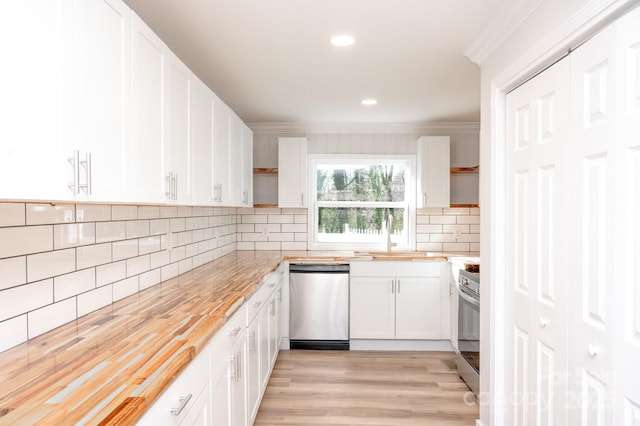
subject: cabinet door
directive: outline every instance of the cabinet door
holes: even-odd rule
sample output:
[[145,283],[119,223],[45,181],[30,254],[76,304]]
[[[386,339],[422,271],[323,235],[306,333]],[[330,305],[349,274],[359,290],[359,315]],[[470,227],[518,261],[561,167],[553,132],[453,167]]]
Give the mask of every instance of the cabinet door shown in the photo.
[[395,335],[395,299],[393,278],[389,277],[350,277],[350,337],[368,339],[393,339]]
[[128,201],[132,199],[132,187],[127,177],[130,144],[131,46],[131,11],[121,0],[75,0],[74,4],[73,43],[74,47],[73,58],[74,80],[73,101],[73,130],[71,151],[80,151],[75,166],[77,172],[75,198],[96,201]]
[[278,147],[278,207],[283,208],[303,208],[307,206],[307,138],[295,137],[293,138],[279,138]]
[[260,377],[261,375],[260,387],[261,391],[265,388],[269,378],[270,366],[270,354],[269,350],[270,340],[269,328],[270,324],[270,303],[264,303],[259,315],[260,325]]
[[191,408],[184,418],[180,423],[180,426],[209,426],[211,423],[211,411],[209,385],[208,387],[207,385],[197,397]]
[[191,83],[192,75],[189,70],[173,53],[169,53],[168,60],[165,105],[166,114],[165,118],[166,128],[165,153],[165,192],[168,203],[188,204],[191,200],[191,176],[190,172],[191,148],[191,137],[189,129],[190,119],[190,111]]
[[228,204],[229,194],[230,146],[229,123],[231,111],[217,96],[215,99],[214,114],[214,182],[215,200],[216,204]]
[[63,141],[68,139],[65,127],[69,120],[69,103],[65,102],[72,80],[70,73],[68,56],[71,52],[69,39],[72,33],[69,23],[71,13],[62,2],[43,0],[24,0],[4,3],[0,21],[0,45],[3,53],[2,76],[0,80],[0,113],[2,117],[0,128],[0,199],[70,200],[74,196],[68,188],[68,175],[72,168],[67,159],[73,152],[63,150]]
[[400,339],[440,339],[441,304],[440,293],[441,280],[437,278],[412,278],[398,277],[396,281],[396,329],[395,338]]
[[281,286],[278,285],[270,301],[270,308],[269,339],[270,370],[271,371],[276,361],[278,355],[281,335],[280,325],[282,321],[281,302]]
[[195,78],[192,88],[191,134],[192,149],[191,162],[193,204],[200,205],[210,205],[214,203],[213,178],[214,169],[213,146],[213,124],[214,98],[212,93],[206,85]]
[[148,202],[161,203],[165,201],[164,188],[164,121],[164,94],[166,58],[167,49],[160,39],[137,15],[133,14],[132,19],[132,100],[133,116],[132,121],[131,174],[134,190],[134,199],[138,202]]
[[231,421],[230,426],[239,426],[247,424],[246,387],[246,382],[245,337],[242,335],[233,348],[234,367],[234,372],[231,376],[230,393]]
[[242,193],[242,121],[233,111],[230,111],[229,120],[229,201],[228,205],[241,207],[243,198]]
[[231,369],[233,365],[229,356],[222,356],[211,365],[223,365],[212,375],[211,390],[211,423],[216,426],[231,426],[231,414],[230,410],[231,406],[231,389],[230,387],[231,381],[230,377]]
[[246,357],[247,383],[247,406],[250,423],[255,419],[259,406],[262,380],[261,379],[260,363],[261,358],[260,349],[261,330],[260,323],[260,316],[255,318],[247,329],[247,353]]
[[250,128],[243,123],[242,126],[242,150],[241,154],[242,160],[242,207],[253,207],[253,134]]
[[418,177],[417,204],[418,208],[425,207],[449,207],[450,203],[450,138],[447,136],[427,136],[419,138],[417,149]]

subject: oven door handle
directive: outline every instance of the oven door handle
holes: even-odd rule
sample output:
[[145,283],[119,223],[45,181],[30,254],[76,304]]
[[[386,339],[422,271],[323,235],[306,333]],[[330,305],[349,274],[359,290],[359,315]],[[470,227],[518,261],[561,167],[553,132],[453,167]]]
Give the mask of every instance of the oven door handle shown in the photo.
[[460,288],[458,288],[458,292],[459,296],[469,303],[476,307],[480,308],[480,301],[474,298],[467,294]]

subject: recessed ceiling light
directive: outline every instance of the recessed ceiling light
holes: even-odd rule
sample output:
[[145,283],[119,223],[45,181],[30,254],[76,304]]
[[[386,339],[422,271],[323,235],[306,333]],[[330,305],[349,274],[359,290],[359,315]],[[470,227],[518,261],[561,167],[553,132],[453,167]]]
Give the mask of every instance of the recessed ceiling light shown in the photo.
[[331,43],[336,46],[348,46],[354,44],[355,40],[354,37],[344,34],[342,35],[337,35],[331,38]]
[[375,99],[365,99],[361,101],[362,105],[375,105],[379,102]]

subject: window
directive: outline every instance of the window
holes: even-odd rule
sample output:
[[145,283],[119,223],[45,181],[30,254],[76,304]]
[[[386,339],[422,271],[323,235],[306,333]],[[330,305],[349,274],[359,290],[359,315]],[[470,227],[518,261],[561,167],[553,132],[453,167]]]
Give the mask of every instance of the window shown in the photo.
[[407,156],[386,156],[382,157],[368,156],[310,156],[310,182],[312,190],[309,195],[314,204],[309,207],[310,249],[370,249],[377,250],[386,249],[388,217],[392,216],[392,241],[398,245],[394,248],[407,249],[413,247],[414,214],[409,215],[414,202],[414,158]]

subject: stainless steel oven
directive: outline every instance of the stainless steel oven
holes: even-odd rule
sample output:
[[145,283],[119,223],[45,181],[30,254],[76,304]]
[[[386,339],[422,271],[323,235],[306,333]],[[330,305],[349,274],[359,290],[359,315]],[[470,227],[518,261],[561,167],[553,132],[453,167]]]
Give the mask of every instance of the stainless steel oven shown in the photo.
[[461,269],[458,281],[458,347],[459,351],[457,365],[459,374],[476,396],[478,395],[479,389],[480,355],[480,312],[479,273],[469,272]]

